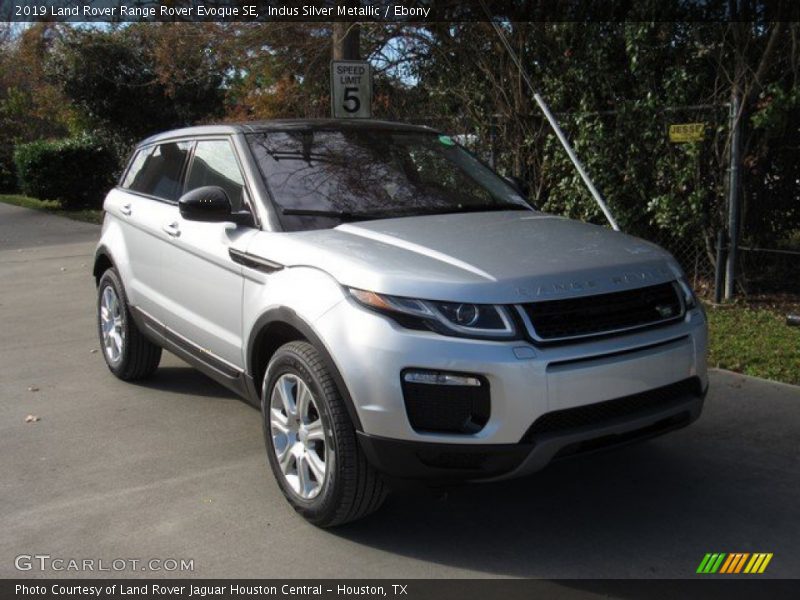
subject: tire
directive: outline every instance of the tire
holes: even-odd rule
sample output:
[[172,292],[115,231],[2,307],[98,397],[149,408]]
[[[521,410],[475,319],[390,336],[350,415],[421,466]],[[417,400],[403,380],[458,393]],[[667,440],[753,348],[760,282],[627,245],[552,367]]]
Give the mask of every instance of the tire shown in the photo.
[[[308,342],[291,342],[279,348],[268,365],[264,378],[261,405],[268,461],[284,495],[297,512],[318,527],[332,527],[359,519],[378,509],[386,496],[386,488],[380,476],[367,461],[358,443],[354,428],[341,395],[318,351]],[[321,460],[324,475],[319,478]]]
[[121,380],[130,381],[146,378],[154,373],[160,362],[162,349],[148,340],[138,328],[131,315],[123,287],[119,276],[115,269],[109,268],[103,274],[98,284],[97,307],[97,318],[98,332],[103,356],[110,371]]

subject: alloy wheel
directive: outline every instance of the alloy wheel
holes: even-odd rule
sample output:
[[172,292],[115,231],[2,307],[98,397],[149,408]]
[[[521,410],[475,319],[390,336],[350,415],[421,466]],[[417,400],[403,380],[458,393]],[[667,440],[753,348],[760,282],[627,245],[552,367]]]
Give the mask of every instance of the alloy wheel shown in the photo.
[[121,362],[125,337],[121,303],[114,288],[109,285],[104,288],[101,295],[100,308],[100,320],[104,352],[109,362],[115,365]]
[[293,491],[304,500],[310,500],[317,496],[324,486],[327,470],[329,444],[327,442],[324,428],[314,396],[308,386],[299,376],[287,373],[279,377],[273,387],[270,400],[270,410],[269,419],[274,452],[284,478]]

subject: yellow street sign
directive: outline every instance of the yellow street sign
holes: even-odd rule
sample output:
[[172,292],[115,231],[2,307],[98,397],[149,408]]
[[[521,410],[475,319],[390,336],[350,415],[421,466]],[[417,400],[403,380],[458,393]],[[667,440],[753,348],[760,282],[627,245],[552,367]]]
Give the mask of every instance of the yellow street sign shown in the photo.
[[669,138],[671,143],[682,143],[702,141],[705,136],[705,123],[686,123],[684,124],[673,124],[669,126]]

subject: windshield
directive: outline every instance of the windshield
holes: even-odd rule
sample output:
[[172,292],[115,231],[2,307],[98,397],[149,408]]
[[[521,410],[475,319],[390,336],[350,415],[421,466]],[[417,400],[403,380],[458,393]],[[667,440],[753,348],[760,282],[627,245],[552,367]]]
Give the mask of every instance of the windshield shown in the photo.
[[321,130],[304,129],[293,131],[274,131],[248,135],[249,142],[285,229],[291,231],[332,227],[344,221],[446,213],[499,210],[530,210],[529,206],[513,187],[448,137],[434,133],[401,131],[381,129]]

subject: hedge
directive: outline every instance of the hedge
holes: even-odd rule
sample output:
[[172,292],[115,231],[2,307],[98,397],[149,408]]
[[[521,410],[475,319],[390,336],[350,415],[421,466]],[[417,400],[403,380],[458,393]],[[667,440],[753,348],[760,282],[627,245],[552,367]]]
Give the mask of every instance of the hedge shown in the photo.
[[44,200],[57,200],[66,209],[90,208],[99,209],[107,192],[114,185],[114,176],[118,168],[115,155],[107,145],[102,143],[92,136],[83,136],[54,140],[42,140],[17,146],[14,153],[17,180],[20,190],[26,195]]
[[18,191],[16,180],[16,171],[13,159],[13,149],[9,146],[0,145],[0,193],[13,193]]

